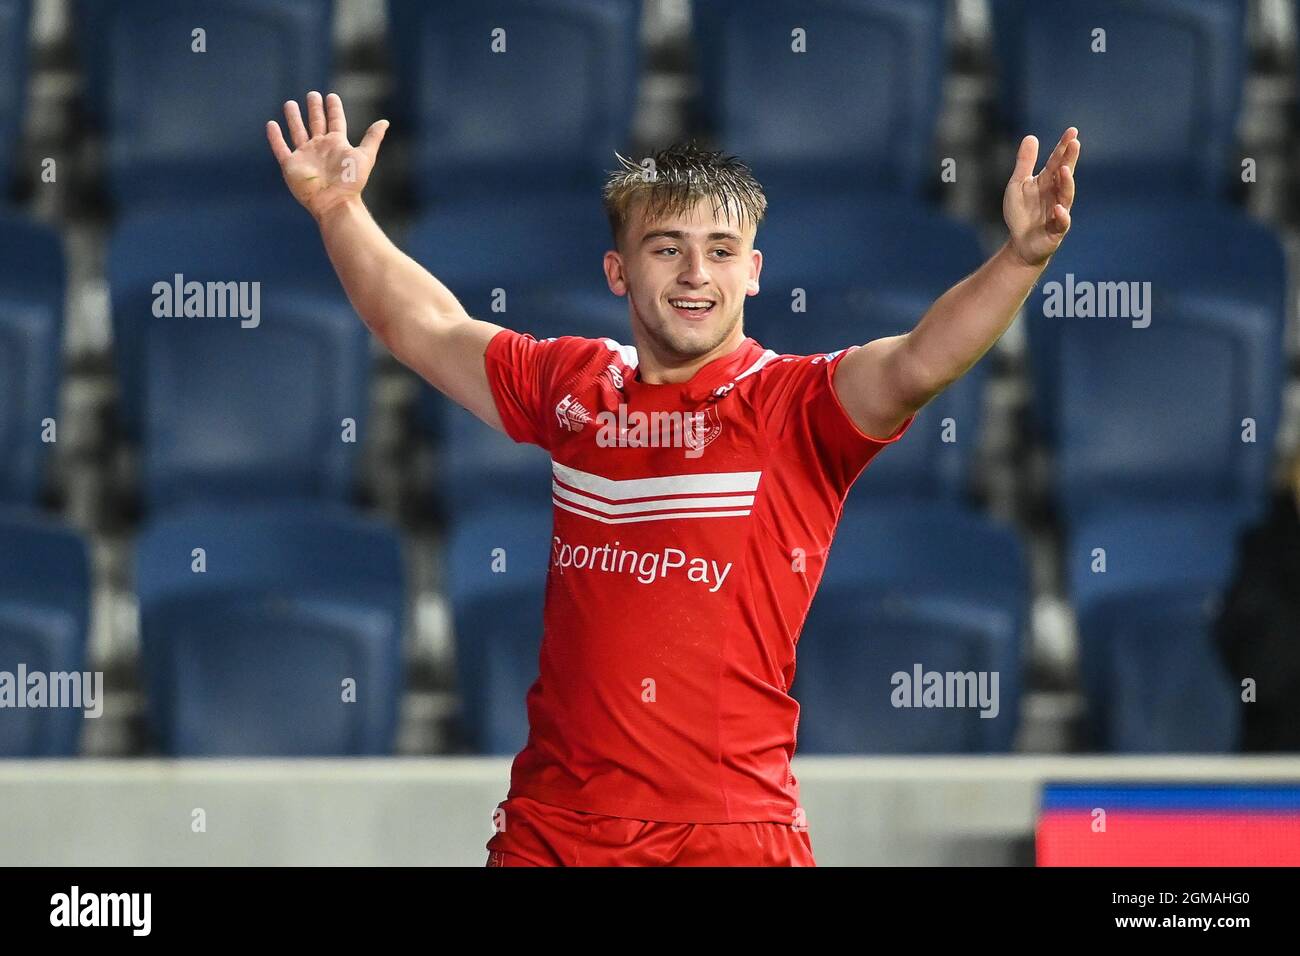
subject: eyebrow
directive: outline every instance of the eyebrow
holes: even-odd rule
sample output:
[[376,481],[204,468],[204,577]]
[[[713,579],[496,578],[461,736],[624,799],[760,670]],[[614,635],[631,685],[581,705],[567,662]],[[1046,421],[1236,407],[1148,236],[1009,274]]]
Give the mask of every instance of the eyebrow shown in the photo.
[[[683,230],[657,230],[648,233],[641,239],[641,245],[655,238],[670,238],[684,241],[688,235]],[[707,241],[729,240],[741,242],[741,235],[731,232],[721,231],[709,233],[707,237]]]

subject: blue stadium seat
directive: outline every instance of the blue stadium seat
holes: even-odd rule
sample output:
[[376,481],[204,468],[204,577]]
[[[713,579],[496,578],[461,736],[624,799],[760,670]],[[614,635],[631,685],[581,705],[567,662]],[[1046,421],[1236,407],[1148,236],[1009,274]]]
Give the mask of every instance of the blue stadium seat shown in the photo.
[[[804,195],[770,206],[768,219],[759,230],[755,245],[765,254],[760,294],[745,301],[746,331],[765,346],[784,354],[806,354],[837,349],[911,331],[939,295],[980,266],[983,258],[975,230],[912,200],[852,200]],[[965,492],[979,440],[982,402],[989,361],[985,358],[919,413],[906,438],[872,464],[865,480],[872,493],[956,500]],[[800,303],[806,311],[792,311]]]
[[602,171],[614,165],[614,150],[625,147],[635,109],[639,63],[638,39],[641,5],[640,0],[492,0],[468,5],[451,0],[389,0],[389,14],[400,111],[416,125],[412,179],[422,202],[474,189],[486,192],[525,184],[531,187],[597,189]]
[[788,306],[792,288],[849,288],[870,292],[900,289],[919,295],[940,294],[981,264],[984,258],[975,229],[910,198],[825,196],[814,192],[793,192],[779,201],[772,200],[755,240],[755,247],[765,254],[761,281],[765,291],[779,291]]
[[[197,320],[198,326],[163,321],[150,324],[147,332],[142,479],[145,502],[162,508],[185,500],[290,497],[347,499],[353,491],[354,474],[368,419],[370,358],[368,334],[347,303],[335,296],[312,296],[301,292],[264,297],[262,323],[257,329],[242,329],[236,320]],[[345,420],[354,422],[345,442]]]
[[544,450],[529,444],[516,442],[477,419],[472,413],[438,396],[445,424],[446,439],[442,446],[439,491],[447,514],[457,521],[477,509],[496,509],[507,503],[532,503],[545,506],[550,500],[551,458]]
[[[58,672],[85,672],[91,586],[89,557],[84,541],[73,531],[50,524],[43,519],[14,510],[0,513],[0,670],[16,680],[20,664],[28,674]],[[73,707],[15,708],[0,708],[0,757],[51,757],[76,755],[85,711]]]
[[1241,509],[1147,505],[1095,516],[1076,527],[1070,537],[1068,564],[1069,585],[1078,620],[1081,667],[1094,745],[1115,752],[1220,752],[1232,750],[1236,740],[1238,712],[1235,689],[1216,653],[1211,636],[1221,597],[1230,580],[1238,532],[1244,520]]
[[[901,508],[894,505],[851,504],[845,509],[820,586],[799,641],[797,674],[792,693],[801,703],[798,743],[800,753],[915,753],[1006,751],[1011,749],[1019,715],[1021,637],[1027,626],[1029,599],[1027,561],[1014,531],[965,509],[944,503]],[[998,673],[996,717],[980,717],[980,709],[895,707],[892,697],[905,689],[892,679],[897,672],[912,677],[918,664],[923,672]]]
[[42,440],[44,418],[57,419],[62,355],[64,291],[64,260],[60,237],[47,227],[11,216],[0,214],[0,503],[37,504],[44,481],[44,468],[51,445]]
[[[1058,450],[1058,495],[1068,514],[1076,517],[1114,501],[1185,499],[1220,501],[1250,500],[1262,507],[1267,492],[1283,382],[1286,269],[1282,247],[1274,231],[1231,208],[1211,203],[1186,202],[1164,206],[1077,205],[1070,237],[1026,305],[1035,411],[1045,439]],[[1119,295],[1131,282],[1151,283],[1145,319]],[[1088,293],[1099,304],[1105,297],[1108,317],[1082,315]],[[1256,441],[1242,442],[1244,419],[1255,421]],[[1072,315],[1044,315],[1059,304],[1071,306]]]
[[515,295],[523,293],[533,296],[543,293],[586,296],[588,302],[603,295],[612,300],[602,269],[603,254],[614,246],[598,193],[532,194],[515,191],[495,197],[465,197],[440,203],[414,223],[406,243],[409,253],[450,288],[471,315],[526,331],[533,331],[514,319]]
[[143,398],[145,332],[150,325],[168,320],[153,317],[157,284],[172,285],[176,274],[197,282],[260,282],[263,293],[300,290],[318,295],[328,290],[343,295],[312,220],[286,195],[272,201],[205,205],[136,211],[123,217],[115,227],[109,241],[107,275],[110,288],[114,360],[121,387],[120,423],[128,438],[139,439]]
[[[1235,134],[1247,61],[1244,0],[1056,0],[1050,3],[992,0],[997,51],[1001,59],[1004,113],[1013,135],[1036,134],[1046,150],[1070,124],[1079,128],[1084,148],[1080,171],[1080,190],[1137,198],[1159,195],[1221,196],[1236,173]],[[1096,29],[1105,29],[1105,52],[1094,52]]]
[[483,754],[514,754],[522,748],[528,736],[525,696],[538,677],[544,593],[552,525],[552,511],[548,497],[536,505],[507,505],[492,511],[477,511],[455,525],[447,546],[446,561],[457,644],[457,664],[465,728],[472,748]]
[[[711,0],[694,5],[702,106],[718,142],[741,157],[771,191],[780,181],[842,192],[846,189],[917,192],[930,177],[932,144],[940,105],[945,61],[945,0],[818,0],[796,3],[785,0]],[[805,30],[807,52],[795,52],[795,29]]]
[[16,153],[16,146],[20,142],[26,103],[28,63],[28,38],[31,9],[31,0],[0,0],[0,202],[4,199],[10,187]]
[[[162,752],[178,756],[221,755],[309,756],[383,754],[392,752],[403,685],[402,638],[405,609],[405,584],[400,542],[393,530],[338,507],[279,507],[194,509],[170,514],[147,527],[137,543],[137,584],[141,613],[141,649],[150,713]],[[204,573],[194,571],[195,549],[203,548]],[[355,700],[344,701],[344,681],[354,680]]]
[[[116,201],[129,204],[276,194],[284,189],[279,170],[267,148],[263,130],[267,119],[283,120],[281,104],[292,97],[302,102],[308,90],[327,91],[332,67],[333,0],[82,0],[75,9],[75,29],[87,79],[88,109],[92,115],[102,111],[110,192]],[[204,29],[206,52],[194,52],[192,30]]]

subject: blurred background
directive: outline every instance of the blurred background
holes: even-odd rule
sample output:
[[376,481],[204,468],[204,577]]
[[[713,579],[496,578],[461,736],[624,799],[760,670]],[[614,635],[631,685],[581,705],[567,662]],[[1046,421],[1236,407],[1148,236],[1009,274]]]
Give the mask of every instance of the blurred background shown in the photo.
[[[932,301],[1002,244],[1001,197],[1021,135],[1039,136],[1043,161],[1068,124],[1084,142],[1071,235],[1007,336],[870,467],[854,488],[798,652],[799,774],[815,848],[822,863],[1032,863],[1043,821],[1092,797],[1044,799],[1044,784],[1218,782],[1199,807],[1300,777],[1300,369],[1293,270],[1299,212],[1296,2],[1289,0],[490,0],[0,0],[0,670],[103,672],[103,716],[68,709],[0,709],[0,863],[480,863],[512,756],[526,740],[524,693],[535,678],[550,524],[549,461],[454,408],[376,346],[345,300],[310,217],[289,198],[262,132],[285,100],[334,89],[343,97],[354,142],[375,118],[394,122],[365,198],[384,229],[481,317],[537,335],[629,336],[626,303],[607,292],[599,262],[610,241],[598,194],[616,149],[636,159],[685,137],[740,155],[768,190],[763,293],[746,304],[746,331],[777,352],[825,352],[911,328]],[[890,674],[926,670],[999,673],[999,711],[894,708]],[[258,314],[160,314],[185,281],[257,289]],[[220,840],[196,839],[195,808],[223,817]],[[1226,799],[1229,811],[1293,806],[1282,797]]]

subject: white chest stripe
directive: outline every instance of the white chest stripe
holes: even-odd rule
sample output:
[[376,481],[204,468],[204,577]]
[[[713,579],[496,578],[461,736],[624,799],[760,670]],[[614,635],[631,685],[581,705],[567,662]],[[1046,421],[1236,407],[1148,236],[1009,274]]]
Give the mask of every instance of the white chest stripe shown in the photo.
[[610,479],[553,462],[553,476],[562,483],[578,490],[616,501],[639,498],[675,495],[751,493],[756,491],[762,472],[746,472],[685,474],[638,479]]
[[617,480],[589,473],[553,462],[553,502],[561,509],[607,523],[621,523],[679,518],[730,517],[749,515],[762,472],[706,473]]
[[722,511],[710,511],[706,512],[696,511],[644,514],[610,517],[581,510],[553,498],[554,505],[563,510],[606,524],[620,524],[679,519],[742,517],[750,514],[750,510]]
[[754,495],[699,497],[678,497],[614,504],[603,502],[564,487],[557,482],[553,482],[553,494],[558,498],[589,507],[596,507],[605,514],[626,514],[647,511],[664,511],[686,508],[698,508],[751,507],[754,502]]

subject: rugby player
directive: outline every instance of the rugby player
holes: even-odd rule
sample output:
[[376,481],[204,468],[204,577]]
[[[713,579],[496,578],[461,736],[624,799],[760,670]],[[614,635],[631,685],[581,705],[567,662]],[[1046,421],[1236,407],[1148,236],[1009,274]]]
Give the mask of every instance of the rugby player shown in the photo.
[[[530,737],[513,764],[510,789],[497,815],[506,822],[488,842],[488,865],[815,865],[792,763],[800,707],[789,694],[799,633],[818,585],[847,490],[877,453],[904,435],[918,410],[966,372],[1004,333],[1069,229],[1080,144],[1076,128],[1067,129],[1037,174],[1038,139],[1023,138],[1002,205],[1009,237],[981,267],[938,298],[911,331],[822,354],[780,356],[744,334],[744,300],[759,293],[763,256],[754,244],[767,202],[750,170],[734,158],[690,146],[672,146],[654,155],[654,176],[627,160],[609,176],[603,198],[613,235],[602,264],[610,291],[628,301],[629,343],[566,336],[545,341],[470,316],[450,290],[388,240],[361,199],[388,125],[380,120],[352,147],[340,97],[310,92],[305,122],[296,101],[285,103],[288,143],[277,122],[267,123],[268,140],[290,190],[318,222],[325,248],[358,315],[391,352],[445,395],[518,442],[536,443],[552,455],[554,520],[538,679],[527,696]],[[687,422],[679,443],[605,439],[598,422],[659,413]]]

